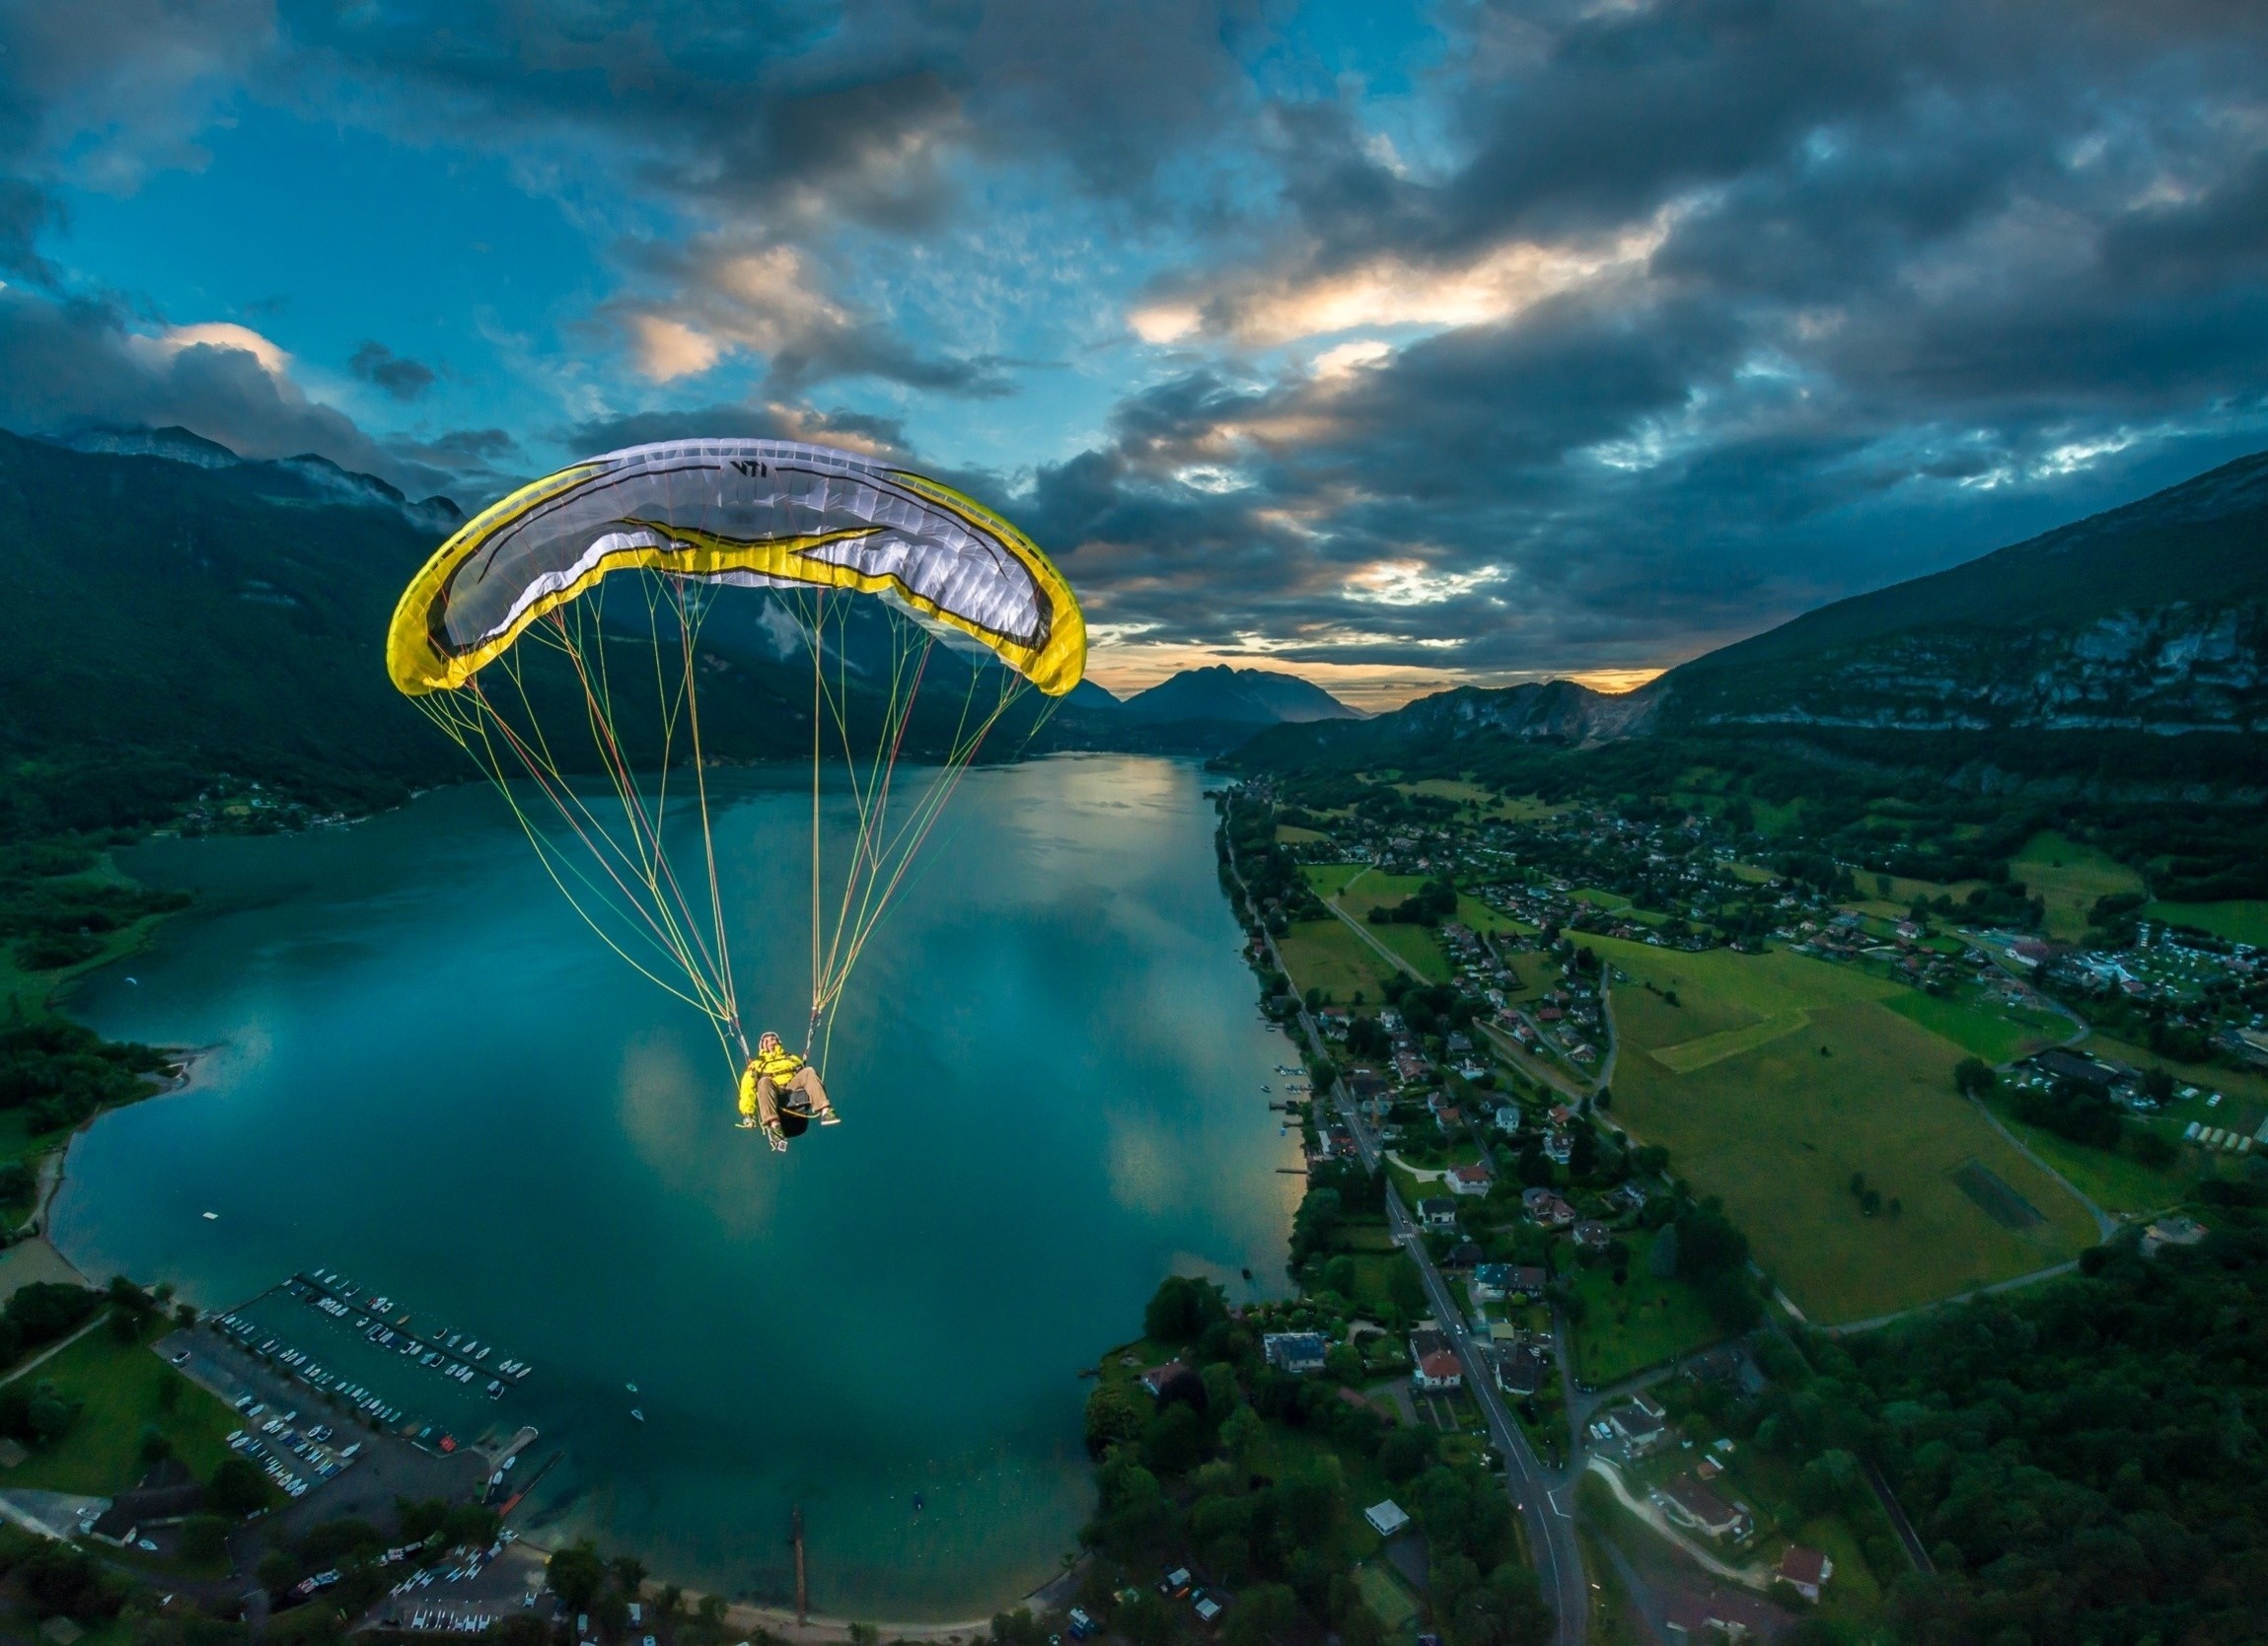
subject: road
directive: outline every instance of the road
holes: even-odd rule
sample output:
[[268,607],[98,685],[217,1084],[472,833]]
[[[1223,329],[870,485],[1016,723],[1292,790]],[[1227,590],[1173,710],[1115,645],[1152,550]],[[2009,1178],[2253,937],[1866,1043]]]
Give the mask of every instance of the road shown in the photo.
[[[1385,1197],[1390,1227],[1418,1269],[1429,1301],[1463,1367],[1465,1384],[1481,1408],[1497,1452],[1504,1460],[1507,1491],[1524,1518],[1529,1546],[1536,1561],[1543,1598],[1556,1613],[1559,1646],[1581,1646],[1587,1635],[1589,1593],[1573,1525],[1572,1486],[1555,1482],[1535,1456],[1524,1435],[1502,1403],[1488,1355],[1467,1329],[1465,1316],[1435,1267],[1395,1185],[1386,1182]],[[1347,1105],[1351,1125],[1360,1123]]]
[[1823,1327],[1825,1333],[1837,1336],[1875,1329],[1912,1317],[1953,1307],[1972,1300],[2020,1288],[2077,1271],[2077,1259],[2072,1259],[2038,1270],[1900,1311],[1864,1320]]
[[[1465,1317],[1437,1271],[1409,1212],[1390,1179],[1383,1184],[1389,1225],[1421,1275],[1429,1303],[1456,1349],[1466,1384],[1482,1410],[1498,1454],[1504,1460],[1507,1494],[1524,1519],[1528,1544],[1536,1563],[1542,1599],[1555,1612],[1557,1646],[1582,1646],[1587,1638],[1590,1592],[1573,1520],[1573,1485],[1554,1483],[1500,1399],[1487,1356],[1466,1330]],[[1381,1146],[1343,1085],[1333,1094],[1366,1170],[1375,1177],[1382,1165]],[[1296,992],[1297,1016],[1313,1048],[1329,1044]],[[1258,928],[1273,966],[1289,976],[1263,920]],[[1229,868],[1248,906],[1253,903],[1229,840]],[[1349,924],[1399,966],[1404,964],[1349,918]]]

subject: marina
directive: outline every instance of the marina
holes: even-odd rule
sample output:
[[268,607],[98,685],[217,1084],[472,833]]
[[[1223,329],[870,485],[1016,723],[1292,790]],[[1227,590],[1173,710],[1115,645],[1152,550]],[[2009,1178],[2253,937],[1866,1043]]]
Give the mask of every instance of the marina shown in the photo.
[[[498,1401],[535,1371],[531,1361],[499,1352],[497,1344],[404,1308],[397,1299],[329,1269],[307,1269],[209,1321],[209,1327],[370,1427],[397,1433],[420,1448],[445,1456],[457,1451],[461,1434],[477,1427],[472,1400]],[[326,1435],[291,1436],[300,1460],[324,1479],[351,1455],[321,1451]],[[249,1433],[242,1448],[273,1472],[282,1464]],[[455,1387],[447,1392],[435,1388],[435,1379]]]

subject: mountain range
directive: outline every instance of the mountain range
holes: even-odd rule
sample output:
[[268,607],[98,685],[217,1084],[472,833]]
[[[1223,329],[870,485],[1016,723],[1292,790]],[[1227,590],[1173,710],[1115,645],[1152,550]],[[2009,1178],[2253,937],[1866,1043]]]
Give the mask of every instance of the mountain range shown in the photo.
[[1982,760],[2009,769],[2122,765],[2156,778],[2186,773],[2210,783],[2258,776],[2258,738],[2268,733],[2268,453],[2239,460],[2157,494],[1928,576],[1835,603],[1675,668],[1635,691],[1607,695],[1566,680],[1437,693],[1361,725],[1281,727],[1260,734],[1237,757],[1259,765],[1359,760],[1503,741],[1576,748],[1642,737],[1766,738],[1890,764],[1951,765]]
[[[0,434],[0,569],[11,595],[0,609],[0,834],[140,823],[163,817],[222,772],[322,805],[357,811],[398,801],[413,788],[464,778],[470,765],[387,680],[383,637],[401,588],[463,515],[448,498],[416,499],[317,457],[252,462],[185,429],[95,430],[63,443]],[[1029,693],[992,734],[988,754],[1077,748],[1214,754],[1246,739],[1259,723],[1353,712],[1293,677],[1213,668],[1151,689],[1126,705],[1089,681],[1053,706]],[[736,759],[797,756],[810,751],[810,667],[795,623],[770,594],[755,593],[712,606],[699,637],[707,677],[732,688],[703,691],[703,736],[712,753]],[[906,752],[934,751],[953,739],[977,672],[995,665],[941,645],[927,663]],[[839,635],[856,716],[872,721],[891,668],[892,626],[873,602],[847,602]],[[539,697],[570,689],[539,669],[531,682]]]
[[[2268,453],[1939,573],[1834,604],[1674,669],[1636,692],[1605,695],[1569,680],[1446,691],[1368,719],[1294,675],[1222,666],[1191,670],[1121,702],[1091,681],[1052,707],[1028,698],[995,735],[996,751],[1097,749],[1222,754],[1253,764],[1448,762],[1487,747],[1578,750],[1649,738],[1756,740],[1877,764],[2020,772],[2045,770],[2268,788]],[[0,830],[91,825],[160,816],[219,770],[351,808],[465,775],[464,759],[389,685],[382,665],[383,634],[399,590],[462,514],[447,498],[418,500],[315,457],[252,463],[183,429],[98,431],[65,445],[0,433],[0,565],[13,597],[0,608]],[[704,695],[704,737],[724,758],[785,757],[809,749],[809,673],[785,614],[763,598],[718,604],[701,636],[708,667],[736,688]],[[940,648],[907,752],[949,737],[975,671],[993,666]],[[842,637],[853,681],[887,676],[887,624],[860,602]]]

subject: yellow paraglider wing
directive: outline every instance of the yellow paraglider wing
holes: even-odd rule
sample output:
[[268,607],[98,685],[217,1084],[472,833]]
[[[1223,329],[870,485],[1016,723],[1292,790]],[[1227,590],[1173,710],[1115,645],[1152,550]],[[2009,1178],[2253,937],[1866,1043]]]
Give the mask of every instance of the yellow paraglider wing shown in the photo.
[[1083,676],[1087,637],[1076,598],[1055,565],[1024,534],[983,506],[938,482],[834,449],[778,441],[701,440],[637,447],[582,463],[533,483],[485,510],[445,542],[403,593],[389,632],[388,666],[396,685],[407,695],[454,689],[511,647],[528,626],[619,571],[640,569],[704,581],[890,594],[926,617],[968,634],[1051,697],[1067,693]]

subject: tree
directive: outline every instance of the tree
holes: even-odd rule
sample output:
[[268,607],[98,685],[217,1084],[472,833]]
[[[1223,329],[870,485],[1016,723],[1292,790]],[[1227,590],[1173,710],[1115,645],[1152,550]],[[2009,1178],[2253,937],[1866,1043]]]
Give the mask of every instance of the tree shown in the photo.
[[182,1556],[192,1562],[207,1564],[225,1557],[227,1535],[231,1524],[224,1517],[212,1515],[195,1515],[183,1521],[181,1538]]
[[[495,1509],[476,1503],[464,1503],[452,1507],[442,1529],[446,1542],[452,1546],[481,1546],[492,1542],[500,1526],[500,1516]],[[629,1582],[624,1584],[634,1595],[637,1583]],[[643,1580],[643,1569],[640,1565],[638,1582]],[[623,1569],[622,1562],[617,1561],[618,1572]]]
[[85,1552],[68,1543],[43,1541],[25,1558],[18,1572],[35,1610],[42,1617],[68,1615],[88,1620],[114,1615],[119,1610],[122,1597],[116,1587],[107,1582],[100,1567]]
[[1996,1089],[1998,1077],[1991,1066],[1978,1057],[1969,1056],[1957,1063],[1952,1074],[1956,1090],[1965,1096],[1980,1099],[1989,1095]]
[[1220,1426],[1219,1440],[1228,1457],[1241,1466],[1249,1463],[1265,1433],[1266,1424],[1250,1405],[1238,1405]]
[[1428,1428],[1414,1426],[1393,1428],[1381,1439],[1376,1460],[1380,1470],[1390,1482],[1400,1483],[1414,1478],[1432,1464],[1437,1448],[1434,1432]]
[[571,1611],[587,1611],[605,1588],[607,1577],[606,1569],[594,1545],[587,1539],[552,1553],[547,1565],[547,1575],[549,1586]]
[[1163,1405],[1145,1427],[1142,1440],[1143,1461],[1153,1469],[1166,1474],[1185,1473],[1202,1460],[1205,1444],[1205,1425],[1202,1417],[1192,1405],[1183,1401]]
[[267,1551],[258,1562],[256,1573],[259,1582],[272,1596],[280,1597],[297,1583],[303,1574],[303,1569],[299,1560],[286,1550],[278,1548]]
[[259,1469],[244,1457],[231,1455],[216,1466],[207,1485],[208,1502],[223,1514],[240,1519],[263,1509],[267,1500],[267,1487]]
[[1084,1434],[1089,1455],[1099,1460],[1110,1447],[1130,1443],[1139,1437],[1146,1417],[1123,1384],[1100,1384],[1089,1396],[1085,1405]]
[[1798,1477],[1797,1496],[1801,1507],[1814,1515],[1839,1510],[1853,1501],[1862,1488],[1862,1476],[1857,1458],[1847,1450],[1830,1449],[1805,1464]]
[[1230,1611],[1221,1633],[1226,1646],[1257,1646],[1287,1634],[1298,1620],[1297,1599],[1290,1587],[1280,1584],[1263,1584],[1243,1591]]
[[1167,1344],[1182,1344],[1202,1334],[1210,1324],[1227,1320],[1226,1298],[1217,1285],[1204,1279],[1170,1274],[1157,1288],[1144,1312],[1144,1333],[1154,1341]]
[[641,1559],[631,1555],[621,1555],[613,1558],[608,1564],[616,1587],[626,1596],[633,1597],[638,1596],[649,1571]]

